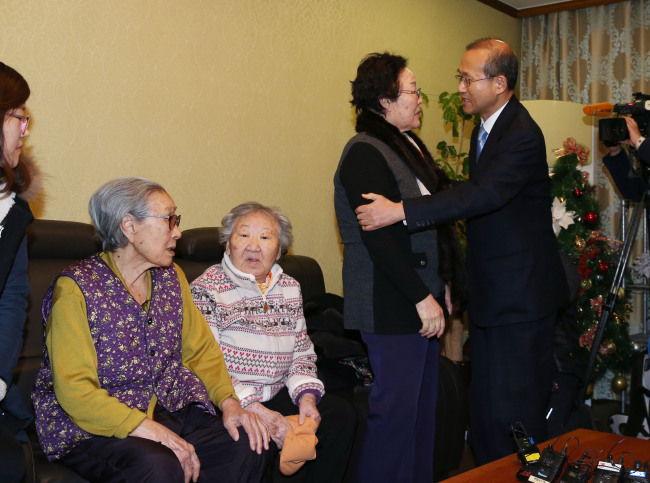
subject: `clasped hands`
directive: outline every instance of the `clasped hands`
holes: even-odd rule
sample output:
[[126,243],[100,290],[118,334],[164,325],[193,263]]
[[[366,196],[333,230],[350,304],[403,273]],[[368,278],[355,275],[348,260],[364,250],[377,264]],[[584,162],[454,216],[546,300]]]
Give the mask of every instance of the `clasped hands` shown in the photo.
[[[284,416],[278,412],[271,410],[267,408],[258,401],[247,406],[246,410],[258,416],[261,421],[266,425],[271,438],[276,444],[279,450],[283,447],[284,441],[288,431],[293,428]],[[321,421],[321,417],[316,405],[316,399],[314,395],[307,393],[300,398],[299,405],[299,425],[304,424],[306,417],[311,417],[319,425]]]

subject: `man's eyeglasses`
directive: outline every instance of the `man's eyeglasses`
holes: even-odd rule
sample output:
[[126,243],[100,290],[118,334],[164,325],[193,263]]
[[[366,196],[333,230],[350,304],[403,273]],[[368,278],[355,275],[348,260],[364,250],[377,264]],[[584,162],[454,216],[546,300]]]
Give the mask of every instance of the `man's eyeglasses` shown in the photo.
[[486,77],[478,79],[470,79],[459,74],[456,74],[455,77],[458,81],[460,84],[461,82],[468,88],[469,88],[472,82],[477,82],[482,80],[486,80],[494,78],[492,77]]
[[177,228],[180,224],[181,219],[181,215],[173,214],[175,215],[160,215],[148,214],[144,216],[146,217],[163,218],[168,220],[169,224],[169,230],[173,230],[176,225]]
[[19,119],[21,122],[21,134],[24,135],[27,129],[28,124],[30,119],[30,116],[24,116],[12,113],[7,113],[4,115],[13,117]]
[[402,93],[413,94],[417,95],[418,99],[421,95],[421,88],[416,89],[418,90],[401,90],[403,89],[398,90],[398,93]]

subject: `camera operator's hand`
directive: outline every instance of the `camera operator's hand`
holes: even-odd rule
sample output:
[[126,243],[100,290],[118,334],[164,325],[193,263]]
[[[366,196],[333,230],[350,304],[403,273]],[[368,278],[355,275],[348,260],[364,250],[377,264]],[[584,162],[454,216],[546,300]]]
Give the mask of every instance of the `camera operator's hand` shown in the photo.
[[627,141],[623,142],[629,145],[635,147],[640,138],[642,137],[637,123],[632,117],[624,117],[630,137]]
[[620,145],[608,146],[609,154],[611,156],[616,156],[622,151],[621,145],[624,144],[634,147],[637,147],[637,144],[642,137],[636,121],[631,117],[623,117],[626,123],[628,131],[630,137],[626,140],[621,142]]

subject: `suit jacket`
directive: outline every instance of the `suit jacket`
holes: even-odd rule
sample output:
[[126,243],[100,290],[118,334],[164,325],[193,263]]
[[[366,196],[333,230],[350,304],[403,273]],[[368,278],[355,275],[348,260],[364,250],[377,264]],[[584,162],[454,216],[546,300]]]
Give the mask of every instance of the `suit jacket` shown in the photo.
[[637,172],[632,163],[631,154],[628,158],[627,152],[623,149],[615,156],[608,154],[601,159],[607,168],[616,187],[624,198],[634,201],[640,201],[644,192],[649,188],[646,183],[648,166],[650,163],[650,141],[641,143],[636,157],[644,164],[639,166],[640,170],[646,170],[643,173]]
[[415,231],[454,220],[467,219],[467,259],[469,274],[470,297],[468,308],[475,324],[486,327],[532,321],[547,316],[560,307],[568,298],[569,292],[565,274],[560,260],[558,244],[552,229],[550,186],[544,138],[541,130],[515,96],[512,96],[493,126],[478,161],[476,155],[478,127],[472,133],[470,152],[471,165],[468,181],[460,183],[452,190],[410,200],[404,200],[404,208],[409,230]]

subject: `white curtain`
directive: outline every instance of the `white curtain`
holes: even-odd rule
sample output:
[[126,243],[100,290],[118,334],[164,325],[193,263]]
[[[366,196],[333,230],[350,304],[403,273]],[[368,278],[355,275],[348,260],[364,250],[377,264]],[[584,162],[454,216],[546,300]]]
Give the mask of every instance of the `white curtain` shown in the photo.
[[631,100],[633,92],[647,92],[646,74],[650,73],[650,1],[640,0],[629,0],[624,2],[570,11],[560,12],[523,19],[520,94],[522,99],[544,99],[568,101],[589,104],[599,102],[623,103]]

